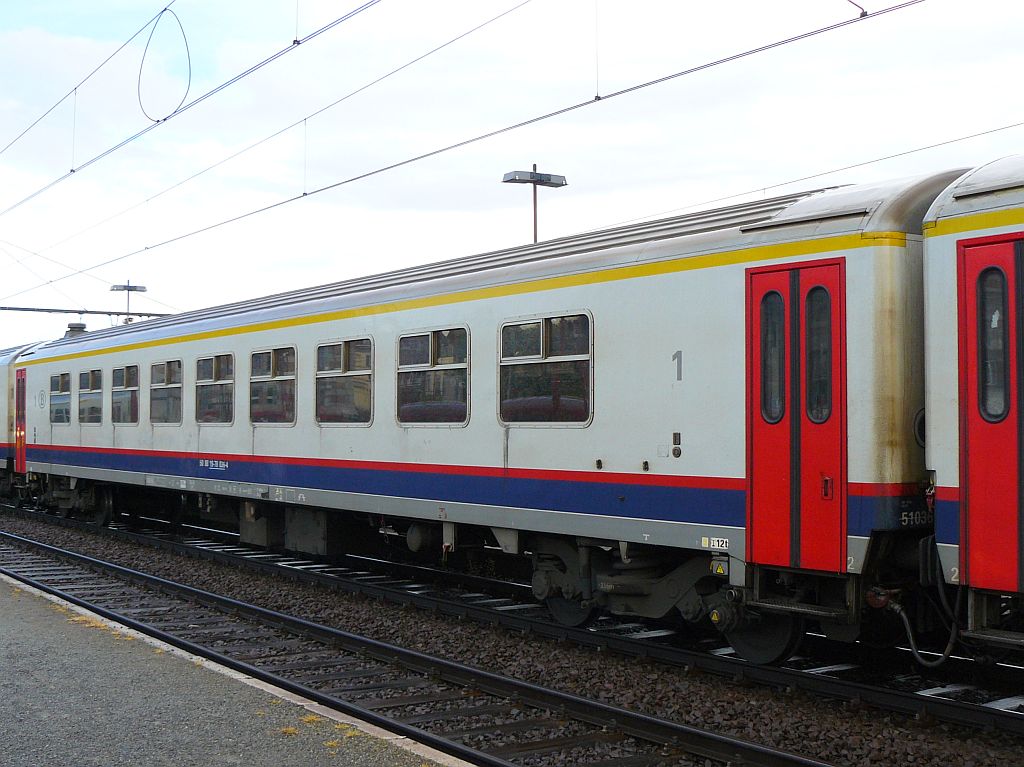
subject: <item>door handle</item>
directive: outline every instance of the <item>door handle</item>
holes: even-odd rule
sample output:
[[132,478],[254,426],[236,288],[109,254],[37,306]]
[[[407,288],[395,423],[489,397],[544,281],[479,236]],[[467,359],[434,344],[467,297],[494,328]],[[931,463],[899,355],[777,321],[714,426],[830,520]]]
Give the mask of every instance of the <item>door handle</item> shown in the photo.
[[833,481],[831,477],[824,476],[822,480],[822,498],[826,500],[831,500],[833,497]]

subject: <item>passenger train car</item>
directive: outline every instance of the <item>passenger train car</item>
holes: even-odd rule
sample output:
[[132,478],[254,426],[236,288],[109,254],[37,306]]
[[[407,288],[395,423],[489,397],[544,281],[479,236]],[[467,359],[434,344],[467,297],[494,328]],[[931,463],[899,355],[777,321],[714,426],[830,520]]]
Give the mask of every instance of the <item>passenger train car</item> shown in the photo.
[[1022,385],[1024,298],[1024,157],[1011,157],[974,169],[952,184],[938,197],[925,217],[926,350],[927,370],[928,466],[933,472],[935,533],[944,576],[947,583],[969,585],[965,638],[1019,648],[1024,644],[1021,600],[1024,588],[1024,392]]
[[[66,512],[109,518],[116,493],[236,522],[243,541],[329,557],[369,526],[423,553],[483,546],[529,562],[534,593],[564,623],[582,624],[599,611],[712,623],[749,660],[770,663],[790,655],[809,623],[839,640],[886,633],[899,615],[910,633],[930,626],[921,589],[937,587],[945,606],[958,583],[972,586],[970,630],[1012,634],[1005,610],[1018,608],[1022,589],[1020,395],[1016,244],[1008,244],[1024,223],[1024,162],[1009,160],[968,173],[958,170],[885,183],[817,190],[470,257],[64,338],[0,354],[0,372],[10,380],[7,483],[15,492]],[[973,397],[985,403],[981,416],[956,409]],[[972,321],[1003,333],[974,332]]]

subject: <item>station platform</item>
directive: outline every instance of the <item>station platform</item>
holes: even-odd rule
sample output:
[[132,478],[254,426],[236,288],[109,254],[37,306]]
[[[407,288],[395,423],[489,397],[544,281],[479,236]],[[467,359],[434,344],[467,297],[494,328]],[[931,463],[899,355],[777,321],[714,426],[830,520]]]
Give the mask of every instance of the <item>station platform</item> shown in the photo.
[[358,767],[458,767],[466,763],[446,755],[121,627],[0,575],[0,764],[4,767],[38,767],[47,763],[77,766],[214,767],[229,765],[252,767],[320,767],[325,764]]

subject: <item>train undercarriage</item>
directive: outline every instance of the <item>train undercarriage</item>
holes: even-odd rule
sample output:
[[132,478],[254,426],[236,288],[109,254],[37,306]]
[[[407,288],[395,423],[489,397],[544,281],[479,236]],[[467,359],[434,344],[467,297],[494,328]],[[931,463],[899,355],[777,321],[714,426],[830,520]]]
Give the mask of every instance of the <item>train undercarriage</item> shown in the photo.
[[[917,639],[940,647],[946,634],[959,642],[960,651],[989,653],[993,638],[996,651],[1019,650],[1024,644],[1024,613],[1019,595],[972,594],[966,599],[941,582],[935,564],[933,539],[915,531],[892,532],[873,536],[865,571],[850,576],[747,565],[744,586],[730,583],[727,556],[594,538],[548,535],[510,529],[384,517],[237,499],[203,493],[179,493],[51,475],[17,475],[8,470],[0,474],[0,493],[14,500],[103,525],[109,523],[121,509],[128,509],[127,522],[151,516],[173,523],[216,527],[239,533],[242,542],[274,550],[324,557],[353,553],[434,563],[441,561],[453,568],[529,582],[536,599],[546,604],[554,619],[568,626],[584,626],[604,613],[653,619],[676,618],[704,631],[721,633],[741,657],[762,665],[790,658],[809,629],[835,640],[885,646]],[[941,653],[918,656],[928,666],[945,658]]]

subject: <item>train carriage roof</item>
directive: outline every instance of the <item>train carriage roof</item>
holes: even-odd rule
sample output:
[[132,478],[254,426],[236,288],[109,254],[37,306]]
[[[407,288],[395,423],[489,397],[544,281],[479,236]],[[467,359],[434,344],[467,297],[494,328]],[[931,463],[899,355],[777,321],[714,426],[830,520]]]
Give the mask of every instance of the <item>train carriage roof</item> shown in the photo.
[[942,192],[931,205],[925,216],[925,228],[933,228],[938,221],[996,210],[1024,209],[1024,155],[1015,155],[1002,158],[970,170],[964,174]]
[[741,249],[758,245],[861,232],[919,232],[921,218],[933,198],[963,171],[959,170],[873,184],[822,188],[572,236],[232,303],[58,339],[28,352],[36,359],[146,342],[243,325],[322,314],[347,309],[634,264]]

